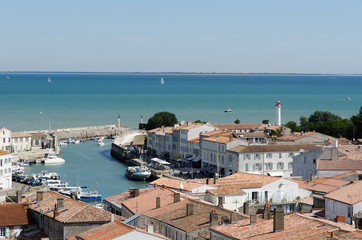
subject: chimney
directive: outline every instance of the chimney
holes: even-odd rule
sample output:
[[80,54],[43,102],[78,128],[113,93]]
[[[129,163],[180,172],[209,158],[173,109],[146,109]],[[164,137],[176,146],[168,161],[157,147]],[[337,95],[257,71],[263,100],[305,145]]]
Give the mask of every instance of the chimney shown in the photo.
[[222,208],[223,206],[223,198],[224,197],[220,196],[218,198],[218,206]]
[[270,210],[270,206],[267,202],[264,207],[263,218],[266,219],[266,220],[271,218]]
[[256,224],[257,223],[257,219],[256,214],[250,214],[250,225]]
[[57,198],[57,209],[59,210],[64,208],[64,198]]
[[134,189],[134,197],[138,197],[140,194],[139,189]]
[[186,215],[189,216],[193,215],[194,213],[194,208],[193,204],[189,203],[186,205]]
[[303,136],[303,133],[305,132],[301,131],[301,136]]
[[180,193],[174,193],[174,203],[180,202]]
[[218,184],[218,176],[216,174],[214,177],[214,183],[215,185]]
[[114,222],[115,218],[114,214],[112,212],[111,217],[111,222]]
[[310,174],[310,178],[311,182],[315,182],[315,175],[314,174]]
[[245,201],[243,205],[243,212],[245,215],[249,215],[249,202],[247,201]]
[[344,215],[337,215],[336,218],[336,222],[346,223],[346,220]]
[[59,217],[59,213],[58,209],[57,204],[55,204],[55,208],[53,213],[53,217],[56,218],[58,215]]
[[43,191],[37,191],[37,202],[39,202],[43,200]]
[[284,212],[283,210],[278,208],[279,209],[274,209],[274,213],[273,226],[273,232],[279,232],[284,230]]
[[160,208],[161,202],[160,201],[160,197],[156,197],[156,208]]
[[209,185],[210,183],[210,179],[208,178],[206,178],[206,184]]
[[165,129],[163,125],[162,128],[162,133],[165,133]]
[[16,203],[21,203],[22,201],[22,192],[20,191],[16,191]]
[[219,225],[218,222],[218,213],[217,215],[216,210],[212,210],[210,214],[210,227],[211,227]]

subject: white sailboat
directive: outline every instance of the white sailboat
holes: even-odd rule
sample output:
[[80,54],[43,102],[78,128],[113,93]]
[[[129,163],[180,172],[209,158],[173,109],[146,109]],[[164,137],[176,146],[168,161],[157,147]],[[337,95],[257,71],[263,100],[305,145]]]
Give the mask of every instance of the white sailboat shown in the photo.
[[7,75],[7,79],[10,79],[9,75]]
[[162,86],[164,84],[164,80],[162,76],[161,78],[160,83]]
[[49,76],[48,78],[48,82],[51,83],[52,82]]

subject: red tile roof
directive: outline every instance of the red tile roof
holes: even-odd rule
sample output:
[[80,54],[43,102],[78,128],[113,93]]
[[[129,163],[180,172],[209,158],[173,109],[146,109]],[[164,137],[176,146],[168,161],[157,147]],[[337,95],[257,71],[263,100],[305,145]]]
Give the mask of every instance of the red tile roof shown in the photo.
[[[210,231],[228,236],[233,239],[258,239],[262,240],[271,239],[279,239],[298,240],[302,239],[309,240],[326,239],[332,231],[337,231],[341,230],[351,232],[355,232],[354,226],[347,226],[329,221],[313,218],[298,214],[292,214],[284,217],[284,231],[273,232],[273,219],[269,220],[261,220],[260,218],[256,224],[250,225],[250,221],[246,220],[239,221],[235,224],[223,225],[212,227]],[[342,239],[354,239],[352,238],[339,238]]]
[[320,170],[326,170],[347,171],[351,171],[355,170],[360,171],[362,170],[362,160],[318,160],[317,163],[317,169]]
[[316,179],[315,183],[309,180],[303,180],[291,178],[290,180],[298,183],[299,187],[299,188],[306,189],[311,191],[315,191],[319,192],[328,193],[339,188],[340,187],[346,185],[350,183],[350,181],[341,180],[335,181],[334,180],[336,179],[331,179],[325,180],[323,183],[323,179]]
[[237,152],[242,152],[246,153],[255,152],[294,152],[299,151],[302,149],[306,151],[308,151],[314,149],[316,145],[314,144],[284,144],[280,145],[262,145],[242,146],[237,146],[228,150],[228,151]]
[[6,151],[0,150],[0,156],[3,155],[7,155],[12,153]]
[[236,130],[237,129],[241,130],[242,129],[251,129],[253,130],[261,128],[262,129],[264,128],[265,124],[255,123],[257,124],[213,124],[214,127],[222,129]]
[[21,225],[36,224],[27,212],[27,205],[25,204],[13,203],[8,203],[6,204],[0,204],[0,226],[19,226]]
[[344,203],[351,205],[353,205],[357,203],[362,202],[362,180],[355,182],[351,184],[335,190],[325,195],[324,197],[327,198]]

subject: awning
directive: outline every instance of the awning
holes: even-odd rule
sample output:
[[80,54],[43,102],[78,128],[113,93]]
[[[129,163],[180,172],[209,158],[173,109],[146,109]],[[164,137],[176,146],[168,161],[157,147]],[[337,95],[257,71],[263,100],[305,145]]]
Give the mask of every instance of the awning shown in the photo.
[[284,177],[284,176],[283,172],[268,172],[269,177],[270,176],[277,177]]
[[170,163],[161,159],[157,158],[152,158],[151,161],[156,162],[163,165],[170,165]]
[[192,161],[194,162],[198,162],[202,159],[199,157],[194,158]]

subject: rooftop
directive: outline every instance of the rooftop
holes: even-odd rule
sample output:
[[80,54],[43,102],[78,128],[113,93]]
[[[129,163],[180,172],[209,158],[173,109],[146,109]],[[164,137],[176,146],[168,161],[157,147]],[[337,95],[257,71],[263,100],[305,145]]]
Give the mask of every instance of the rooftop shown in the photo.
[[306,133],[299,132],[295,132],[293,133],[279,137],[278,136],[277,141],[295,141],[306,137],[310,137],[312,136],[317,139],[321,141],[328,140],[326,139],[333,138],[329,136],[321,133],[315,132],[304,132]]
[[173,127],[159,127],[161,128],[157,128],[147,131],[149,133],[154,133],[159,135],[163,135],[167,132],[172,131]]
[[242,152],[246,153],[255,152],[296,152],[301,150],[308,151],[314,149],[316,145],[314,144],[285,144],[281,145],[262,145],[242,146],[237,146],[228,150],[228,151],[237,152]]
[[341,187],[349,184],[351,182],[349,181],[336,179],[328,178],[324,178],[316,179],[315,182],[308,180],[303,180],[291,178],[289,180],[293,181],[298,183],[299,187],[299,188],[306,189],[311,191],[315,191],[324,193],[328,193]]
[[327,198],[344,203],[351,205],[353,205],[357,203],[362,202],[362,182],[361,180],[353,183],[340,188],[333,191],[325,195],[324,197]]
[[[212,227],[211,231],[228,236],[233,239],[258,239],[262,240],[269,239],[293,239],[297,240],[302,239],[314,240],[319,239],[325,239],[330,236],[330,232],[338,231],[342,230],[346,233],[355,232],[354,226],[336,223],[330,221],[313,218],[298,214],[292,214],[284,217],[284,231],[273,232],[273,219],[267,220],[258,219],[257,224],[250,225],[250,220],[243,220],[239,221],[235,224],[223,225]],[[353,238],[343,238],[344,239],[355,239]],[[357,234],[352,237],[358,236]]]
[[0,150],[0,156],[3,155],[7,155],[12,153],[6,151]]
[[0,226],[19,226],[23,225],[36,224],[27,212],[27,205],[25,204],[13,203],[8,203],[6,204],[0,204],[0,217],[1,215],[0,222]]
[[264,129],[264,127],[268,125],[265,124],[256,123],[254,124],[213,124],[214,127],[222,129],[236,130],[247,129],[255,130],[256,129]]
[[317,169],[320,170],[328,170],[351,171],[355,170],[360,171],[362,170],[362,160],[318,160],[317,163]]
[[27,132],[13,132],[12,134],[12,138],[27,137],[31,137],[31,134]]
[[346,158],[353,160],[362,160],[362,148],[358,145],[339,145],[338,147],[338,151],[346,155]]
[[155,184],[158,186],[165,186],[169,188],[176,189],[181,189],[186,191],[190,191],[195,188],[199,187],[207,183],[205,182],[200,182],[193,180],[188,180],[178,179],[167,177],[162,177],[150,183],[151,184]]
[[[55,219],[60,222],[67,223],[92,222],[106,222],[111,220],[111,213],[95,207],[80,201],[77,201],[70,198],[61,194],[54,192],[51,191],[47,192],[43,192],[43,200],[37,202],[37,196],[36,194],[23,199],[24,202],[29,203],[29,209],[38,212],[43,211],[44,215]],[[59,209],[59,215],[54,218],[55,207],[58,198],[64,199],[64,208]],[[122,217],[116,216],[116,220],[118,217],[119,219]]]

